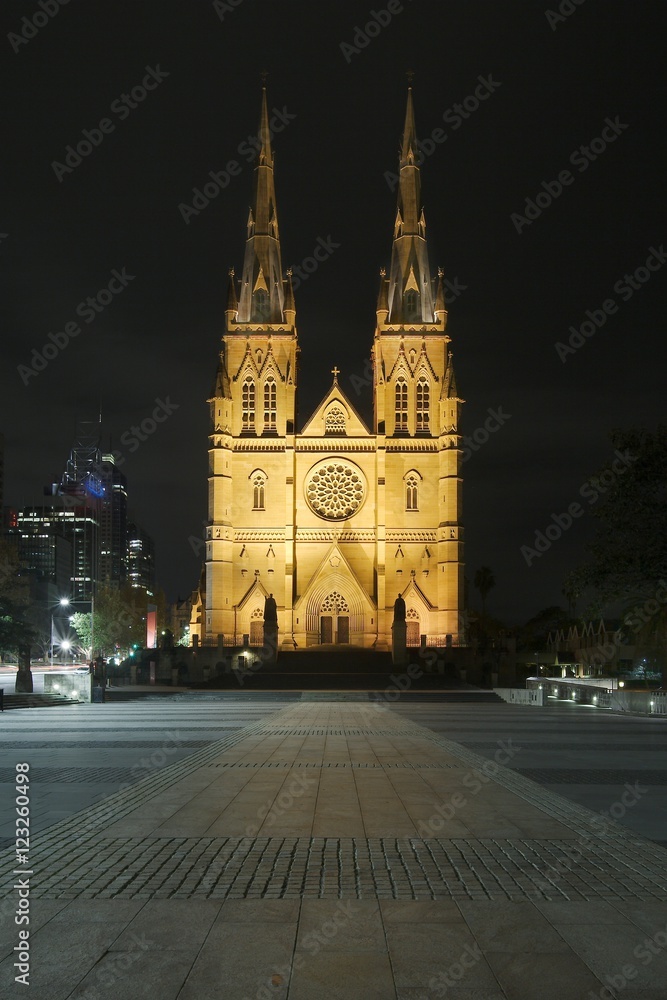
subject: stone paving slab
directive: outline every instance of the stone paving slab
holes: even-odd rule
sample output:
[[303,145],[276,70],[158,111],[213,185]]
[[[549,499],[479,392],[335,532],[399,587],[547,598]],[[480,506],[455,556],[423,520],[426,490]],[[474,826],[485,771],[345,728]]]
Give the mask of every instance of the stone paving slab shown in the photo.
[[[249,1000],[269,996],[289,1000],[433,1000],[573,1000],[612,996],[627,1000],[665,1000],[667,977],[667,853],[610,819],[601,832],[590,810],[559,796],[512,769],[392,711],[355,702],[308,702],[288,705],[224,735],[39,834],[31,848],[31,996],[36,1000],[96,1000],[106,997]],[[13,851],[0,851],[0,996],[18,996],[23,987],[13,983],[16,899]],[[165,712],[165,730],[179,722],[178,713],[162,702],[141,713],[141,734]]]

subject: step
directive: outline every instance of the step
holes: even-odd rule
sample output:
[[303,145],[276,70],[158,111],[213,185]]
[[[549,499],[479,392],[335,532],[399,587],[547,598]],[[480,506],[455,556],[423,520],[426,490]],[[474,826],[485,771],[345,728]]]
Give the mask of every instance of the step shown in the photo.
[[59,694],[25,693],[15,694],[4,695],[3,704],[4,710],[8,710],[24,708],[47,707],[56,707],[62,705],[69,705],[79,703],[76,701]]

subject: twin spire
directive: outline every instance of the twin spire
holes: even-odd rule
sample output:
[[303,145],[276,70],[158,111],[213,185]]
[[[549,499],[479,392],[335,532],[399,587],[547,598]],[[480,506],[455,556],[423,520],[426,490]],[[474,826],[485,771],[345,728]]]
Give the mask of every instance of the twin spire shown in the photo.
[[444,331],[445,309],[441,273],[436,290],[430,273],[426,237],[426,223],[421,202],[420,155],[416,132],[412,90],[411,85],[408,89],[408,97],[399,164],[398,204],[394,230],[391,266],[388,279],[383,273],[377,310],[385,324],[392,326],[434,324]]
[[[383,271],[377,312],[383,325],[395,326],[433,324],[439,332],[444,330],[446,318],[441,271],[436,288],[430,273],[426,240],[426,224],[421,204],[420,153],[416,133],[412,89],[410,85],[401,147],[398,196],[391,264],[388,278]],[[266,89],[264,84],[258,133],[258,149],[253,202],[248,215],[246,247],[240,290],[231,270],[227,307],[228,324],[277,324],[294,325],[295,310],[290,274],[283,278],[274,181],[274,164]]]
[[[253,203],[249,213],[247,225],[247,238],[241,284],[236,313],[236,322],[256,324],[282,324],[287,322],[285,311],[286,300],[289,296],[289,280],[283,278],[274,178],[274,165],[266,90],[263,85],[261,111],[258,132],[258,148]],[[228,310],[236,300],[236,288],[231,274]]]

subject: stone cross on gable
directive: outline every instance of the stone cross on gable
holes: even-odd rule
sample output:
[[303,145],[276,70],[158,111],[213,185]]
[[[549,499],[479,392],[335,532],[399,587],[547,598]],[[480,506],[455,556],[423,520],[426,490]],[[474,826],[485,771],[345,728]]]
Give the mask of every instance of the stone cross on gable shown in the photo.
[[340,374],[340,370],[335,365],[334,367],[331,371],[331,372],[334,376],[334,381],[337,381],[337,375]]

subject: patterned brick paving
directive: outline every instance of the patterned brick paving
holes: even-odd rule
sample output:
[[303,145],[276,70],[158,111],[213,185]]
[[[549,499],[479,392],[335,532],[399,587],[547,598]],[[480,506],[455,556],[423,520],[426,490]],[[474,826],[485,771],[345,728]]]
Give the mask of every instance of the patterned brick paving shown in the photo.
[[[603,839],[591,825],[591,812],[543,789],[515,770],[497,766],[492,779],[578,834],[578,840],[534,839],[475,839],[256,837],[104,837],[103,829],[200,767],[290,768],[299,766],[330,767],[414,768],[485,767],[487,759],[420,726],[392,717],[393,726],[381,728],[285,725],[285,711],[273,725],[256,722],[143,779],[72,818],[49,828],[36,842],[30,855],[33,866],[32,895],[44,898],[234,898],[479,899],[550,899],[583,900],[608,899],[667,900],[667,874],[660,849],[611,822]],[[220,756],[250,736],[258,741],[254,755],[261,752],[263,737],[388,737],[434,745],[455,759],[453,763],[425,758],[422,762],[291,761],[287,760],[221,761]],[[2,895],[11,893],[12,854],[7,850],[0,859],[3,872]],[[637,773],[609,771],[621,783]]]
[[36,898],[265,898],[450,899],[454,898],[522,900],[533,899],[593,900],[598,899],[667,900],[667,880],[652,850],[636,851],[627,859],[623,848],[591,844],[574,847],[572,842],[550,840],[374,838],[94,838],[72,851],[65,849],[49,856],[48,875],[32,877],[32,895]]

